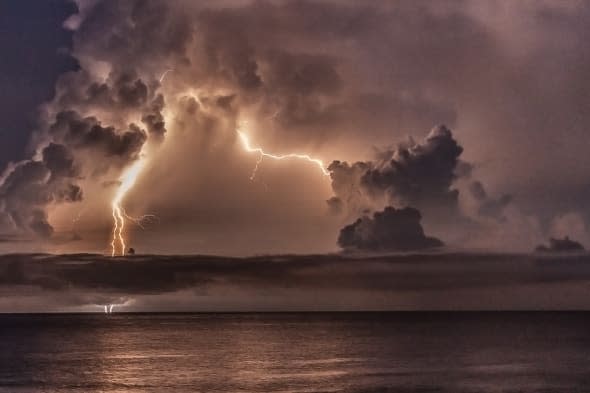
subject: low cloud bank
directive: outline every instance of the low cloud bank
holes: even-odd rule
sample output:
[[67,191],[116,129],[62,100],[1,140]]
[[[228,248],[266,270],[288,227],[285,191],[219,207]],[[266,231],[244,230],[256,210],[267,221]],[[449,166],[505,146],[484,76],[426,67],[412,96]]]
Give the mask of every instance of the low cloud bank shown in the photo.
[[444,309],[548,309],[563,308],[590,309],[586,287],[590,279],[590,254],[555,255],[551,254],[486,254],[424,253],[373,256],[343,255],[276,256],[246,258],[226,258],[206,256],[141,256],[114,258],[97,255],[0,255],[0,312],[71,310],[101,311],[104,304],[134,304],[128,310],[142,311],[185,310],[307,310]]

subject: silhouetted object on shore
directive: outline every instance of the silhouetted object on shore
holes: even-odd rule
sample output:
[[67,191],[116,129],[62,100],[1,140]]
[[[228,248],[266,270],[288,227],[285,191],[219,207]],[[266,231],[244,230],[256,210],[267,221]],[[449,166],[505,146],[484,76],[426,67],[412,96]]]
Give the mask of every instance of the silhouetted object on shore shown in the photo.
[[549,246],[541,245],[536,247],[535,251],[540,252],[569,252],[584,251],[584,247],[580,243],[570,239],[567,235],[564,239],[550,238],[549,241]]
[[133,248],[129,248],[128,252],[126,253],[129,255],[135,255],[135,249]]
[[417,209],[410,207],[399,209],[390,206],[379,212],[375,212],[372,218],[367,216],[359,218],[353,223],[341,229],[338,242],[341,247],[348,250],[354,249],[370,251],[401,251],[420,250],[444,246],[443,242],[436,238],[426,236],[420,223],[421,215]]

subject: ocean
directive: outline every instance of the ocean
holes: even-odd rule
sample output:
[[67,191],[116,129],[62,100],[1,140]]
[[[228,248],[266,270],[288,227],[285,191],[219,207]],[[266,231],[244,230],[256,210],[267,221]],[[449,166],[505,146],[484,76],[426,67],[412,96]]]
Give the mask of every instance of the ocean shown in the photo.
[[392,312],[388,313],[247,313],[225,314],[94,314],[0,315],[0,392],[93,392],[124,393],[147,392],[487,392],[590,392],[590,312]]

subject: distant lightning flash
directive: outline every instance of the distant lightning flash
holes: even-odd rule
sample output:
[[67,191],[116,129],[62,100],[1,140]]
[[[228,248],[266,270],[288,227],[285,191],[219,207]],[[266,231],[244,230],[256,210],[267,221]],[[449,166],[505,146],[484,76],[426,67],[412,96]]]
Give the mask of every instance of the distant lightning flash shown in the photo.
[[159,217],[153,214],[145,214],[141,216],[137,217],[133,217],[127,214],[123,208],[122,210],[123,216],[134,223],[139,227],[142,229],[146,229],[146,225],[154,223],[159,223],[160,221]]
[[259,154],[259,158],[254,169],[250,178],[250,180],[254,180],[256,173],[263,158],[270,158],[275,160],[294,159],[301,159],[312,163],[319,167],[319,168],[325,176],[329,176],[330,172],[326,168],[322,160],[312,157],[306,154],[294,153],[287,154],[283,155],[279,155],[271,154],[266,152],[260,147],[252,147],[250,143],[249,137],[243,131],[237,130],[240,139],[244,148],[247,152]]
[[167,69],[161,76],[159,79],[159,82],[162,83],[163,83],[164,80],[168,73],[173,71],[173,69]]

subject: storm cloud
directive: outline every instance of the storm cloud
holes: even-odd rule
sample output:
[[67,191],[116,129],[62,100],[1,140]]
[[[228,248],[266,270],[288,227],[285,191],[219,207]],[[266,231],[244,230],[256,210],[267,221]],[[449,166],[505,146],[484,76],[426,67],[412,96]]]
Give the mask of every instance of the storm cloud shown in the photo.
[[146,132],[134,124],[130,124],[127,130],[118,130],[111,126],[103,126],[95,117],[81,117],[76,111],[65,111],[57,113],[55,122],[49,127],[49,133],[54,139],[62,140],[69,145],[78,150],[88,150],[90,155],[95,152],[100,153],[103,157],[114,158],[119,158],[124,165],[136,159],[141,149],[147,138]]
[[49,221],[49,209],[63,204],[84,201],[83,189],[95,182],[112,182],[132,162],[136,160],[151,134],[155,142],[161,140],[166,132],[165,122],[162,113],[165,106],[163,95],[155,95],[158,85],[157,81],[144,82],[134,68],[121,65],[113,68],[105,77],[86,65],[75,71],[63,74],[56,83],[55,98],[43,106],[39,128],[32,137],[33,152],[29,158],[8,166],[0,183],[0,212],[8,217],[8,227],[4,226],[5,231],[21,232],[48,238],[54,234],[54,227]]
[[536,249],[536,251],[543,252],[563,253],[574,252],[584,252],[584,247],[578,242],[569,238],[568,235],[562,239],[554,238],[550,238],[548,246],[543,245],[539,245]]
[[338,244],[345,249],[373,251],[402,251],[428,249],[444,246],[442,242],[435,238],[426,236],[420,223],[421,217],[419,210],[408,207],[401,209],[396,209],[392,207],[387,207],[382,211],[374,213],[372,217],[361,217],[353,223],[343,228],[338,239]]
[[29,161],[20,163],[13,168],[6,176],[0,186],[1,211],[8,216],[12,224],[16,226],[45,238],[52,235],[53,229],[47,220],[47,215],[44,209],[48,203],[75,202],[82,200],[82,191],[76,183],[76,178],[78,174],[78,169],[75,165],[70,151],[63,145],[52,143],[42,150],[40,160]]
[[[1,232],[22,231],[57,236],[71,230],[71,220],[84,210],[76,229],[85,238],[95,237],[95,243],[75,246],[101,251],[109,233],[109,201],[116,184],[127,167],[143,155],[147,164],[124,202],[132,213],[158,212],[161,225],[148,231],[129,230],[138,246],[155,252],[200,251],[245,254],[283,250],[297,252],[334,251],[339,228],[360,216],[391,207],[415,206],[423,215],[424,229],[451,244],[443,226],[452,227],[454,244],[467,245],[474,226],[454,224],[457,217],[473,220],[485,230],[486,247],[504,249],[505,241],[489,233],[526,233],[514,242],[529,250],[547,235],[555,218],[574,211],[583,224],[590,218],[585,131],[590,123],[587,111],[590,52],[587,43],[590,7],[583,2],[443,2],[407,1],[370,3],[317,1],[237,2],[196,3],[191,1],[135,0],[125,2],[80,0],[63,26],[71,30],[72,45],[64,50],[80,67],[64,74],[56,82],[55,95],[43,108],[36,130],[17,130],[31,137],[31,151],[7,167],[1,181]],[[297,152],[330,162],[331,184],[304,161],[273,162],[245,152],[236,135],[237,127],[248,133],[252,144],[278,154]],[[63,145],[67,153],[62,160],[52,156],[63,152],[47,152],[52,168],[43,163],[42,150],[51,145]],[[34,197],[19,198],[24,189],[37,191]],[[447,124],[436,128],[424,138],[424,132],[436,124]],[[326,199],[331,211],[345,214],[325,214]]]
[[432,129],[423,141],[417,142],[410,140],[405,144],[400,144],[396,148],[381,152],[377,160],[368,162],[357,162],[350,165],[346,162],[334,161],[328,168],[331,173],[333,187],[337,198],[343,201],[356,200],[361,196],[374,201],[384,200],[397,205],[415,205],[419,207],[435,206],[442,209],[455,210],[457,203],[458,191],[451,187],[456,177],[455,172],[463,149],[453,137],[452,133],[446,126],[442,125]]

